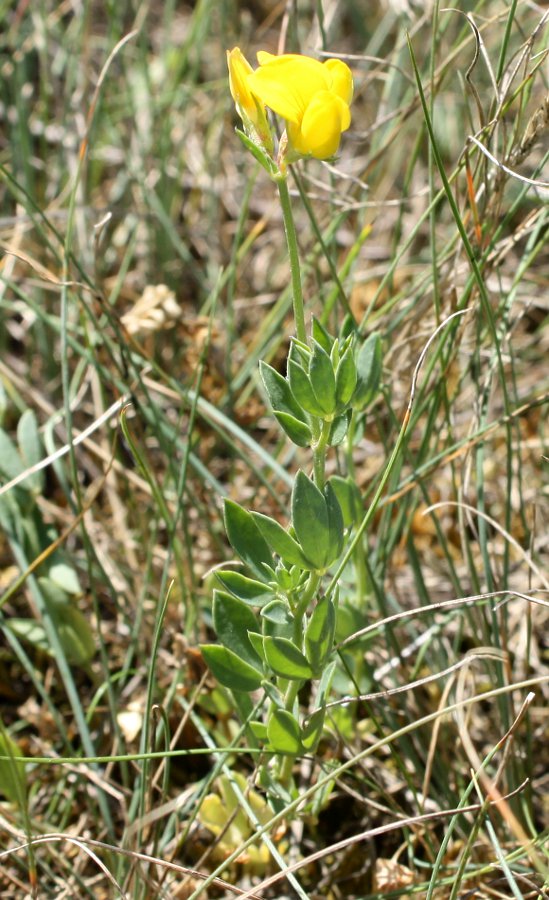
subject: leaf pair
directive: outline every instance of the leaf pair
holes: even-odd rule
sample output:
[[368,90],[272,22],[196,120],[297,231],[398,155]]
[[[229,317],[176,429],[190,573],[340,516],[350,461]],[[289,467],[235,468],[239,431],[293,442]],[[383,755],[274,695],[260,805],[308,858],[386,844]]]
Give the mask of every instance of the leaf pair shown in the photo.
[[264,362],[260,360],[260,370],[262,378],[272,409],[277,420],[290,439],[298,446],[305,447],[310,446],[312,439],[312,432],[308,422],[306,413],[294,397],[288,381],[273,368]]
[[[309,375],[301,365],[290,358],[288,369],[288,380],[266,363],[260,362],[262,379],[275,417],[289,438],[298,446],[304,447],[311,446],[313,439],[311,424],[311,417],[332,423],[328,440],[329,445],[336,446],[345,438],[349,424],[350,412],[341,398],[349,395],[348,385],[336,381],[329,355],[317,344],[317,353],[312,357],[313,375]],[[342,375],[349,370],[345,365],[341,371]],[[349,355],[348,360],[354,366]]]
[[303,681],[313,677],[313,671],[307,659],[288,637],[282,635],[290,633],[285,629],[293,620],[288,611],[287,621],[281,614],[284,603],[274,600],[272,617],[264,616],[261,623],[247,604],[233,596],[222,591],[215,591],[213,605],[213,624],[220,643],[201,646],[204,659],[219,682],[234,691],[250,692],[260,687],[263,681],[273,675],[290,680]]
[[234,691],[249,692],[259,688],[263,679],[263,663],[250,641],[249,632],[256,632],[260,629],[257,617],[246,603],[231,595],[222,591],[214,591],[213,610],[213,624],[220,644],[201,645],[203,657],[217,680],[223,685]]
[[326,700],[331,684],[335,669],[335,661],[324,667],[323,674],[319,684],[316,699],[316,707],[304,724],[300,724],[297,718],[288,710],[281,707],[274,710],[268,722],[267,735],[271,748],[277,752],[293,754],[314,752],[322,735],[326,711]]
[[338,341],[334,341],[330,354],[318,341],[312,340],[312,353],[302,353],[301,361],[290,357],[288,365],[288,379],[292,393],[302,408],[312,415],[330,421],[336,416],[344,413],[351,398],[356,384],[357,376],[353,352],[350,341],[346,340],[341,348]]
[[304,570],[324,570],[338,558],[343,547],[344,527],[342,511],[334,489],[329,481],[323,493],[303,471],[299,471],[295,479],[291,500],[293,535],[272,518],[260,513],[251,513],[230,500],[225,500],[225,521],[228,537],[235,551],[261,581],[246,580],[234,573],[220,573],[228,587],[246,602],[254,604],[254,596],[262,601],[265,595],[260,586],[272,572],[273,554],[277,554],[288,568],[294,566]]
[[295,480],[291,498],[292,524],[298,542],[311,568],[318,570],[324,570],[340,556],[343,546],[344,526],[341,508],[332,485],[328,482],[323,493],[303,471],[299,471]]
[[332,338],[315,322],[313,326],[312,348],[295,342],[289,355],[287,379],[265,362],[260,362],[261,377],[275,417],[289,438],[297,445],[303,447],[312,445],[316,421],[331,423],[328,444],[336,447],[345,437],[349,424],[352,408],[360,410],[370,404],[379,390],[382,363],[380,335],[372,333],[357,351],[352,337]]
[[287,710],[277,709],[273,713],[267,727],[267,731],[270,747],[277,752],[295,755],[302,753],[314,751],[321,737],[326,709],[322,708],[315,711],[305,727],[301,727],[295,716]]

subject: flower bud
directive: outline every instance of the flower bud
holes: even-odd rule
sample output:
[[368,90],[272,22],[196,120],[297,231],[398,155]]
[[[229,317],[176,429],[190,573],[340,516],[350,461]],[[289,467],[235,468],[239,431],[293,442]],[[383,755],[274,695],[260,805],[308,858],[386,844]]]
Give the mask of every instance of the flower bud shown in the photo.
[[264,104],[255,95],[250,88],[250,76],[254,74],[252,68],[238,47],[234,47],[232,51],[227,51],[227,59],[230,90],[238,113],[243,122],[244,128],[249,137],[264,148],[269,154],[273,151],[273,139],[268,122]]

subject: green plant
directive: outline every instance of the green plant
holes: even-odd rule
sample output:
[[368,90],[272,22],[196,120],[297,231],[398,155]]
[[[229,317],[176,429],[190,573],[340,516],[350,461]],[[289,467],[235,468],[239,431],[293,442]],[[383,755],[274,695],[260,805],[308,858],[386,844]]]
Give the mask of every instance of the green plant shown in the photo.
[[[339,599],[337,584],[325,591],[326,576],[340,560],[356,519],[356,490],[351,482],[340,476],[324,479],[324,465],[327,449],[343,442],[357,405],[361,412],[364,397],[374,397],[379,386],[379,350],[377,334],[356,353],[356,337],[331,338],[315,320],[311,347],[294,341],[288,363],[287,379],[266,363],[262,365],[262,379],[275,416],[290,439],[299,446],[309,446],[314,460],[314,480],[301,470],[296,475],[291,494],[291,524],[285,529],[276,519],[256,511],[250,512],[231,500],[225,501],[225,523],[229,540],[250,574],[221,569],[215,573],[222,589],[214,592],[213,622],[220,644],[201,646],[204,658],[220,682],[237,694],[238,707],[245,716],[254,708],[250,699],[244,705],[242,695],[263,687],[267,709],[262,720],[249,720],[250,733],[269,751],[289,756],[277,758],[281,784],[263,775],[271,791],[287,797],[293,756],[315,750],[322,733],[326,703],[336,662],[335,645]],[[314,706],[305,723],[298,715],[298,693],[305,684],[316,683]]]

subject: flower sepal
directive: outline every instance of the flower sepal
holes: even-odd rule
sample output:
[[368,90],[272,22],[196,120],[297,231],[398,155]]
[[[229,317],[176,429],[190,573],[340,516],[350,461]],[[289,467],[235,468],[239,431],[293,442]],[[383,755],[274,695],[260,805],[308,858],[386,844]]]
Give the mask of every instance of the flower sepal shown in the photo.
[[[301,152],[295,148],[288,135],[287,130],[284,130],[279,142],[279,148],[277,156],[278,165],[277,170],[278,176],[286,177],[288,166],[301,160],[316,158],[312,151]],[[323,160],[332,164],[336,164],[338,157],[336,153],[331,156],[322,157]]]
[[272,158],[268,154],[264,148],[264,145],[256,142],[250,136],[240,129],[236,128],[236,133],[246,149],[250,152],[268,174],[272,178],[276,178],[279,173],[278,167]]

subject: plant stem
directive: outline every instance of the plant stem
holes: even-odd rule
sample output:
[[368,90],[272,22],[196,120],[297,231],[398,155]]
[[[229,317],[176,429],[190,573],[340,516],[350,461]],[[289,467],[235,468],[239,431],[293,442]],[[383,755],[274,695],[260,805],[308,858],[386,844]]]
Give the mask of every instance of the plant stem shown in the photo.
[[[295,332],[297,339],[303,343],[307,342],[303,295],[302,290],[298,243],[286,175],[282,173],[275,179],[278,187],[288,248],[291,275]],[[325,461],[327,444],[330,430],[330,423],[324,422],[319,434],[315,439],[313,447],[314,481],[322,491],[325,479]],[[295,616],[295,646],[301,649],[303,638],[303,618],[320,580],[320,575],[316,572],[311,574],[309,581],[294,612]],[[296,755],[286,755],[278,760],[278,775],[280,784],[285,787],[292,786],[293,768]],[[283,698],[286,711],[292,712],[297,698],[300,685],[300,681],[291,681]]]
[[307,343],[304,308],[298,246],[296,233],[286,175],[280,175],[275,179],[278,187],[288,248],[291,275],[295,329],[296,336],[302,343]]
[[[294,644],[298,649],[302,649],[304,632],[303,623],[303,618],[321,580],[319,572],[311,572],[307,585],[295,609]],[[290,754],[279,758],[277,762],[278,776],[281,785],[287,788],[291,787],[293,767],[297,756]],[[302,681],[291,680],[288,686],[284,698],[284,706],[288,712],[293,713],[295,703]]]
[[[365,555],[368,549],[364,546],[364,542],[359,542],[355,548],[353,555],[356,576],[357,596],[357,602],[364,601],[369,592],[369,588],[368,575],[365,562]],[[356,485],[356,475],[353,452],[354,440],[356,428],[356,413],[353,411],[347,435],[346,448],[347,473],[351,478]]]
[[329,421],[324,421],[318,439],[313,446],[313,457],[314,479],[316,486],[322,491],[324,487],[325,479],[325,467],[326,453],[331,424]]
[[303,617],[309,606],[313,598],[321,580],[321,575],[316,571],[310,573],[308,582],[294,610],[295,614],[294,643],[301,649],[303,635],[302,622]]
[[[279,758],[278,762],[279,766],[279,781],[283,788],[289,788],[292,786],[293,774],[293,769],[297,755],[292,754],[288,754]],[[285,709],[292,713],[298,694],[299,688],[301,683],[297,681],[291,681],[285,697]]]

